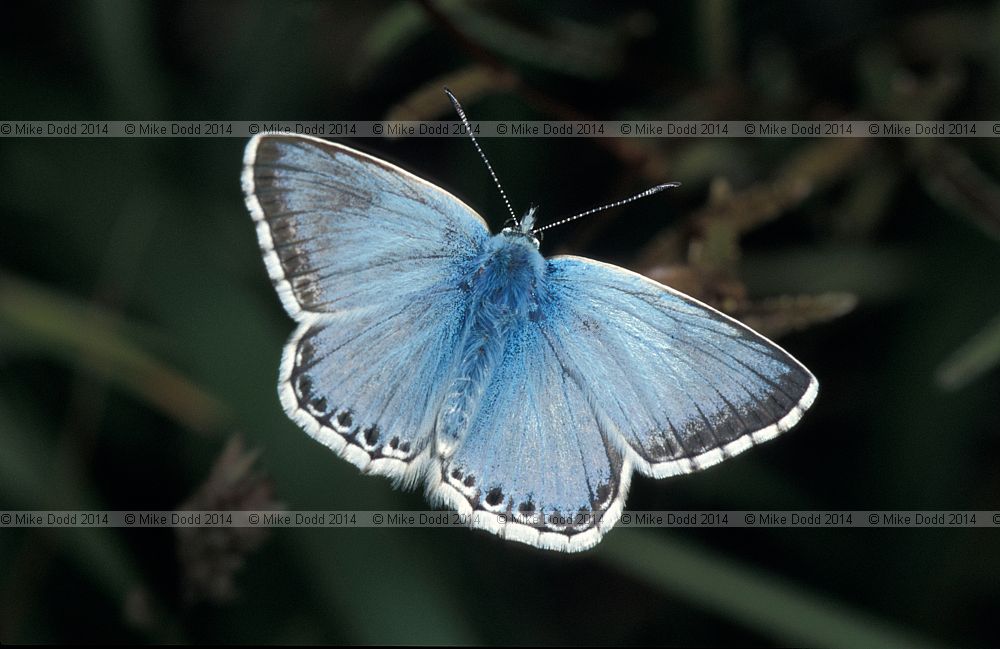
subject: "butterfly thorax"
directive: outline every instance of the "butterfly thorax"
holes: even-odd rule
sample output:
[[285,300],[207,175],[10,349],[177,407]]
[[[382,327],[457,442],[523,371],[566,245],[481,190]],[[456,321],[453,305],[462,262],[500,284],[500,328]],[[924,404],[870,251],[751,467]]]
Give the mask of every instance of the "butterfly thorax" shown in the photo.
[[460,340],[461,352],[451,374],[450,384],[437,420],[436,440],[437,450],[441,457],[448,457],[459,447],[476,415],[493,373],[502,359],[510,333],[516,328],[540,319],[539,293],[544,284],[545,262],[537,248],[537,242],[531,235],[516,231],[507,230],[487,240],[460,284],[468,296],[465,322]]

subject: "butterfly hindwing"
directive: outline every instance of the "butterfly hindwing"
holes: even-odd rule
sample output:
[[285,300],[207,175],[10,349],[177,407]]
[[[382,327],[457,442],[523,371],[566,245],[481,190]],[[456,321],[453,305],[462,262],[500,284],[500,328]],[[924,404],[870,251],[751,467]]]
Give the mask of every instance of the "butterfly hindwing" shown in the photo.
[[247,147],[242,181],[247,203],[253,217],[268,270],[286,309],[300,324],[284,351],[278,389],[286,412],[310,434],[362,469],[406,480],[415,479],[428,450],[433,412],[441,397],[442,372],[453,348],[465,307],[458,289],[465,262],[489,234],[481,218],[456,198],[437,187],[387,163],[340,145],[302,136],[256,136]]
[[817,396],[818,383],[809,371],[780,347],[736,321],[691,298],[625,269],[568,255],[548,260],[548,278],[554,298],[552,326],[557,329],[563,361],[594,394],[595,413],[606,433],[619,440],[639,470],[657,478],[701,469],[775,436],[794,425]]
[[284,351],[279,383],[282,402],[287,412],[314,437],[363,470],[409,481],[417,479],[422,461],[427,459],[436,407],[442,397],[442,381],[459,329],[460,305],[425,300],[405,309],[386,311],[378,307],[330,315],[312,323],[302,323]]
[[559,341],[538,323],[528,321],[512,333],[505,343],[504,355],[485,392],[484,401],[473,420],[463,445],[441,467],[440,484],[432,484],[432,494],[458,510],[471,516],[473,525],[535,546],[566,550],[581,550],[593,546],[618,519],[632,472],[618,447],[603,433],[587,401],[587,389],[560,364]]

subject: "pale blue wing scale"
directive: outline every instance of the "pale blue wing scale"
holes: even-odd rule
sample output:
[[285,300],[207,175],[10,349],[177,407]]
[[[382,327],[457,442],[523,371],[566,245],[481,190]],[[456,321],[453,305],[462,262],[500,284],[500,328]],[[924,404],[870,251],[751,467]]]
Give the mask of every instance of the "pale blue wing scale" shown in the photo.
[[472,525],[538,547],[572,551],[584,550],[596,544],[619,518],[632,470],[615,444],[603,434],[587,400],[586,390],[561,364],[558,347],[562,343],[537,323],[528,321],[509,335],[501,360],[486,389],[484,399],[460,449],[442,464],[438,481],[430,484],[431,496],[471,517]]
[[561,363],[586,387],[602,430],[618,441],[637,469],[659,478],[694,471],[714,464],[791,428],[815,399],[819,386],[813,375],[787,352],[742,324],[689,297],[622,268],[570,256],[549,259],[547,277],[550,297],[548,327],[559,338]]
[[326,313],[385,301],[386,297],[402,300],[454,277],[457,265],[472,257],[489,234],[485,222],[470,208],[446,191],[386,162],[341,145],[306,136],[258,135],[246,146],[242,183],[247,205],[257,225],[258,238],[271,277],[289,314],[300,320],[300,312]]
[[264,135],[253,137],[246,149],[241,183],[270,275],[286,309],[300,324],[284,351],[278,387],[285,411],[309,433],[363,470],[409,481],[416,480],[429,453],[432,414],[440,404],[443,376],[466,307],[459,287],[466,265],[488,236],[486,225],[474,211],[445,191],[397,167],[347,147],[306,136]]

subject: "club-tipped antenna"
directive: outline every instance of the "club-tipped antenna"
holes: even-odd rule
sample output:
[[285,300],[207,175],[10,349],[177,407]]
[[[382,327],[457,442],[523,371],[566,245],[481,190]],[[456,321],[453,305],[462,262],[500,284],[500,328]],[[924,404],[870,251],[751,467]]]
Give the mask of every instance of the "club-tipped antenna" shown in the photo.
[[598,207],[532,230],[532,234],[536,234],[540,232],[601,211],[618,207],[654,194],[667,189],[680,186],[680,182],[671,182],[655,186],[633,196]]
[[516,216],[511,204],[494,171],[489,161],[474,136],[465,112],[461,105],[455,96],[448,88],[444,88],[444,92],[446,93],[463,123],[467,133],[486,166],[514,222],[519,226],[520,222]]

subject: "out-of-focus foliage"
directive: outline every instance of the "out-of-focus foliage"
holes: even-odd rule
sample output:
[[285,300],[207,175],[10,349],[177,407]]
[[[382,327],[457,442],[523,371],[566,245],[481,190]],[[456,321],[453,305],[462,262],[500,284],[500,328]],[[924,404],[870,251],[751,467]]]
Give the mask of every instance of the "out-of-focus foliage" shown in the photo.
[[[545,252],[583,254],[625,265],[701,298],[774,336],[814,371],[822,385],[818,402],[794,432],[701,474],[664,481],[635,479],[628,507],[663,510],[1000,509],[999,335],[996,317],[1000,279],[1000,152],[995,139],[509,138],[482,142],[519,211],[536,202],[546,222],[669,180],[682,181],[681,189],[546,232]],[[6,5],[0,27],[0,119],[452,119],[442,85],[452,87],[474,119],[991,119],[1000,115],[1000,3],[892,3],[525,3],[384,0],[379,2],[39,2]],[[223,641],[227,642],[801,644],[820,646],[988,645],[994,642],[1000,540],[991,529],[615,529],[597,549],[580,556],[553,555],[464,529],[275,529],[270,535],[68,528],[2,530],[0,539],[0,641]],[[274,388],[281,346],[292,328],[267,279],[237,181],[244,142],[236,138],[132,139],[21,138],[0,140],[0,509],[144,509],[286,506],[303,510],[425,509],[424,498],[362,475],[318,445],[283,416]],[[506,214],[470,143],[460,139],[403,138],[352,142],[444,185],[500,226]]]

